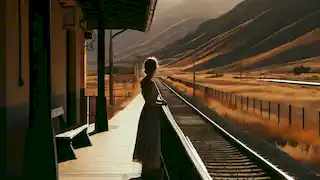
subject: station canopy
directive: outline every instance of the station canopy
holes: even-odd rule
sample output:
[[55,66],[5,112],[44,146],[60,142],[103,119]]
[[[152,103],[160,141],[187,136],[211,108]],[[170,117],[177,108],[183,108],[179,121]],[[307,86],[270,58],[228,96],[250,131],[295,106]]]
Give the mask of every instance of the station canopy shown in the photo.
[[[105,7],[103,8],[105,13],[105,29],[131,29],[146,32],[148,32],[150,28],[155,10],[156,5],[158,0],[104,0]],[[100,10],[99,1],[101,0],[77,0],[78,3],[82,8],[84,15],[84,20],[86,20],[86,26],[88,30],[98,29],[99,14]]]

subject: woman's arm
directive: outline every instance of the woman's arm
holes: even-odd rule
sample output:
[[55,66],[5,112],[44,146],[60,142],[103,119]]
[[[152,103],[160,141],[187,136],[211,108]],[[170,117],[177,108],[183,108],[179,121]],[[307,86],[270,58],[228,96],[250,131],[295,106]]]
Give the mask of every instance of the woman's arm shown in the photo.
[[142,84],[142,94],[146,103],[146,104],[151,105],[156,105],[157,101],[157,97],[153,92],[153,84],[148,82],[146,82]]
[[164,100],[158,100],[158,93],[156,89],[155,84],[152,82],[145,82],[147,83],[143,83],[142,88],[142,94],[145,100],[146,104],[153,106],[166,105],[166,101]]
[[167,103],[167,101],[163,99],[157,99],[157,102],[163,103]]

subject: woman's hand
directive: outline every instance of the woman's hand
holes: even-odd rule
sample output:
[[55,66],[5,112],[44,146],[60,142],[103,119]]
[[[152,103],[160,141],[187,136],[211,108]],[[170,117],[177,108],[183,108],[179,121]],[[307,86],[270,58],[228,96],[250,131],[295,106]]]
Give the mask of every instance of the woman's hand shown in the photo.
[[163,99],[162,102],[164,105],[167,105],[167,101]]
[[162,99],[159,101],[163,104],[161,105],[167,105],[167,101],[163,99]]
[[157,100],[157,104],[160,105],[167,105],[167,101],[163,99],[159,100]]

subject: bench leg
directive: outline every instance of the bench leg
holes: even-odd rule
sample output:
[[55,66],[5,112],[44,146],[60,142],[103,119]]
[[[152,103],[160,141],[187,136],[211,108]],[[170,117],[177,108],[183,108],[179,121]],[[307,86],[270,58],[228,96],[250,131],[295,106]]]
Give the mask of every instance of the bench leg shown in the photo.
[[90,146],[92,145],[88,134],[87,132],[87,128],[85,128],[80,134],[75,137],[74,138],[72,141],[72,145],[74,149],[76,149],[84,147]]
[[76,155],[75,154],[72,146],[71,145],[71,141],[69,140],[60,139],[56,139],[57,145],[58,161],[58,162],[62,162],[68,160],[76,159]]

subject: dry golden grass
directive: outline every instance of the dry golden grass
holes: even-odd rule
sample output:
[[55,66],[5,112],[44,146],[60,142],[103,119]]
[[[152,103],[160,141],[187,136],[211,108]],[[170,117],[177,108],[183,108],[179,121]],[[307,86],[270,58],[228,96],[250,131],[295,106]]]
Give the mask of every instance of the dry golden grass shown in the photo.
[[[114,105],[110,105],[109,100],[109,83],[108,78],[106,78],[105,85],[105,95],[107,98],[107,111],[108,117],[109,119],[115,115],[125,107],[140,91],[140,86],[139,82],[114,83],[114,87],[115,103]],[[86,96],[97,96],[97,77],[95,76],[87,76],[86,89]],[[133,77],[135,75],[119,75],[121,77],[116,77],[114,78],[123,79],[129,79]]]
[[[197,90],[196,95],[202,99],[206,104],[217,112],[220,116],[225,117],[231,120],[237,124],[242,125],[251,131],[252,133],[265,138],[270,138],[279,137],[286,141],[296,141],[299,145],[295,147],[287,145],[282,147],[278,145],[278,148],[289,154],[296,159],[304,162],[309,164],[316,169],[320,171],[320,163],[319,165],[320,155],[312,147],[316,147],[320,145],[320,137],[318,136],[318,132],[316,128],[309,130],[303,130],[297,125],[288,126],[287,121],[281,121],[279,125],[277,122],[277,119],[275,115],[271,115],[271,120],[263,117],[269,117],[264,113],[262,117],[260,114],[248,113],[240,109],[236,109],[222,101],[209,94],[201,92]],[[193,90],[185,85],[167,79],[168,82],[172,84],[178,89],[183,92],[189,95],[192,95]],[[303,149],[304,146],[311,146],[311,149]]]
[[[255,80],[251,80],[237,79],[227,76],[218,78],[205,78],[209,75],[196,75],[196,83],[198,83],[210,87],[228,92],[235,93],[242,96],[247,96],[263,100],[271,101],[290,104],[301,107],[313,107],[320,111],[320,89],[315,87],[307,87],[294,85],[284,84],[280,84],[264,82],[260,82]],[[192,74],[186,74],[182,75],[176,75],[172,77],[180,79],[187,80],[192,82],[193,78]]]
[[[320,30],[319,28],[313,31],[312,31],[307,34],[296,39],[292,41],[275,48],[267,52],[262,53],[248,58],[242,59],[237,60],[230,64],[218,68],[206,69],[202,71],[206,72],[216,70],[220,72],[227,72],[238,71],[243,68],[250,67],[256,64],[258,64],[264,62],[270,61],[270,59],[285,52],[297,47],[309,44],[316,42],[320,39]],[[276,67],[280,68],[284,65],[281,63],[286,63],[283,58],[283,60],[278,58],[277,62],[281,64],[272,66],[271,62],[270,64],[272,68]],[[319,64],[319,60],[318,63],[314,63],[317,65],[316,69],[318,69]],[[293,67],[291,70],[292,71]]]

